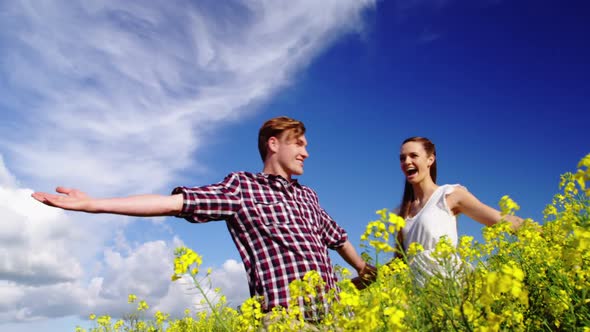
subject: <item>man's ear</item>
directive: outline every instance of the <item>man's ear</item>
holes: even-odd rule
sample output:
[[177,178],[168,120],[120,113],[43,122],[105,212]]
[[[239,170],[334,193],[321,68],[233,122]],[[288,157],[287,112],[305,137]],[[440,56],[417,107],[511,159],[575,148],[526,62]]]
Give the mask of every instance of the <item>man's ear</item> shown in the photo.
[[279,141],[276,137],[273,136],[269,138],[267,142],[268,150],[270,152],[276,153],[278,151]]

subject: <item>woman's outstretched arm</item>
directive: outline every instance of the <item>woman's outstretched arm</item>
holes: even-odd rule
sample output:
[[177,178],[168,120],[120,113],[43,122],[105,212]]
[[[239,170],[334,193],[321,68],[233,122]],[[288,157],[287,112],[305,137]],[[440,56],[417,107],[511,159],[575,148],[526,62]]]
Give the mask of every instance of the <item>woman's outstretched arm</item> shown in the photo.
[[463,187],[459,186],[451,193],[447,197],[447,203],[449,207],[455,214],[462,213],[479,222],[487,226],[490,226],[500,222],[502,219],[511,223],[514,230],[518,229],[522,224],[524,220],[518,216],[508,215],[502,216],[501,212],[481,202],[472,194]]

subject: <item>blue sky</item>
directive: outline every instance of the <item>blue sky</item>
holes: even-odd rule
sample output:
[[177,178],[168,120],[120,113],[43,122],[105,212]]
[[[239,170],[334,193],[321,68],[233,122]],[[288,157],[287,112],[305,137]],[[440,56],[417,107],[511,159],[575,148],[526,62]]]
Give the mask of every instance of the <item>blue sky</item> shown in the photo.
[[[98,197],[150,192],[166,194],[177,185],[203,185],[219,181],[229,172],[238,170],[259,171],[262,166],[256,146],[257,130],[266,119],[283,114],[305,121],[310,155],[301,182],[317,190],[322,206],[346,229],[357,249],[366,223],[375,218],[375,210],[397,206],[404,181],[397,160],[401,140],[413,135],[427,136],[437,144],[439,183],[461,183],[485,203],[495,206],[506,193],[521,205],[519,216],[542,220],[542,210],[556,192],[560,173],[574,170],[578,161],[590,151],[587,136],[590,104],[589,8],[584,1],[534,1],[451,0],[335,1],[301,1],[286,8],[272,2],[192,1],[135,3],[57,1],[51,5],[24,1],[0,3],[0,211],[3,220],[0,274],[0,322],[11,331],[51,330],[64,331],[64,326],[89,325],[84,319],[90,313],[128,313],[127,293],[135,293],[152,305],[152,309],[178,313],[199,300],[181,283],[171,284],[172,250],[183,243],[204,255],[204,265],[213,267],[216,282],[236,305],[248,294],[244,273],[237,252],[222,222],[197,226],[174,218],[143,219],[69,213],[41,206],[28,197],[33,190],[50,191],[57,185],[75,186]],[[465,217],[459,217],[459,232],[480,238],[481,225]],[[345,265],[335,254],[334,263]]]

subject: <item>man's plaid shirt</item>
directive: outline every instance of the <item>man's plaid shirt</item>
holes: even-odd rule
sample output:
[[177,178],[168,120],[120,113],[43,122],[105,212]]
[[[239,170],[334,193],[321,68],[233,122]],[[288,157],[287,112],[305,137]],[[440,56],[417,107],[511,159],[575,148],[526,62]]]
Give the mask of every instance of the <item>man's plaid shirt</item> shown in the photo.
[[297,279],[302,279],[307,271],[317,270],[329,288],[334,288],[337,281],[327,249],[336,249],[342,246],[348,238],[346,232],[320,207],[316,193],[312,189],[301,185],[295,180],[290,182],[280,176],[258,173],[236,172],[228,175],[222,182],[207,186],[194,188],[180,187],[174,189],[173,194],[182,193],[184,198],[183,211],[177,216],[198,223],[224,219],[243,261],[247,274],[251,296],[261,296],[265,299],[264,303],[265,311],[279,305],[285,307],[289,306],[289,283]]

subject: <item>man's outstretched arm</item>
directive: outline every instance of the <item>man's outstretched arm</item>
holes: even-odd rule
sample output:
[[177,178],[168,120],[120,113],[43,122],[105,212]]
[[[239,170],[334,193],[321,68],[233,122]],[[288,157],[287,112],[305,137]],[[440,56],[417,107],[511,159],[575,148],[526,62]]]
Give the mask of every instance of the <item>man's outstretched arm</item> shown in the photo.
[[182,194],[171,195],[167,196],[163,195],[140,195],[116,198],[95,199],[76,189],[57,187],[56,190],[59,194],[52,194],[40,192],[33,193],[32,197],[41,202],[47,205],[60,208],[67,210],[78,211],[90,213],[106,213],[133,216],[170,216],[177,215],[181,212],[183,205],[183,198]]

